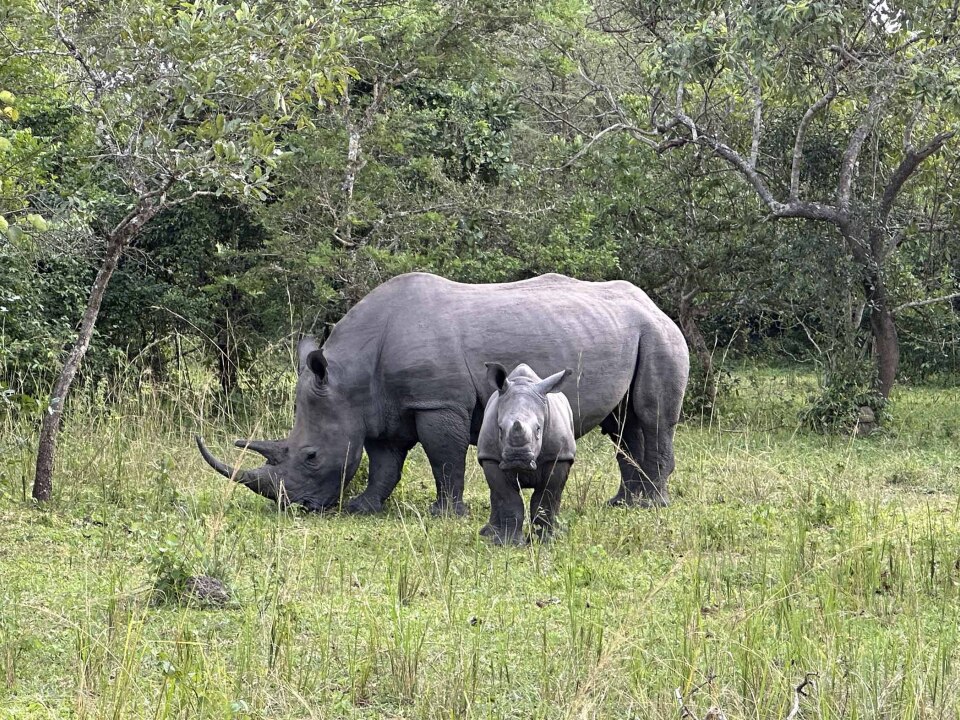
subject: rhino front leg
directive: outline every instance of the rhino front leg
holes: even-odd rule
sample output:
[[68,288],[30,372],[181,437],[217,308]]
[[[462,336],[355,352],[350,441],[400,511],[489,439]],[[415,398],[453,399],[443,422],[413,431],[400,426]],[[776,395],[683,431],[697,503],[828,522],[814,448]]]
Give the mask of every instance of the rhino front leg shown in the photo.
[[491,504],[491,519],[488,532],[486,527],[480,533],[487,535],[496,545],[522,545],[525,541],[522,530],[524,521],[524,504],[515,472],[508,474],[499,469],[498,461],[484,461],[482,467],[490,490]]
[[483,526],[479,532],[480,535],[485,537],[494,535],[496,531],[495,529],[499,526],[500,522],[497,503],[496,505],[493,501],[493,497],[491,495],[491,507],[489,521]]
[[568,461],[557,461],[546,466],[543,471],[544,475],[541,486],[534,491],[530,503],[530,510],[533,533],[542,540],[548,539],[554,532],[562,494],[567,480],[572,463]]
[[363,492],[349,501],[346,508],[350,513],[369,514],[382,511],[386,500],[391,494],[401,479],[402,469],[410,446],[369,440],[365,445],[369,460],[369,474],[367,486]]
[[463,501],[465,466],[470,434],[470,417],[466,412],[460,413],[453,410],[420,411],[416,416],[417,435],[431,465],[437,489],[437,499],[431,507],[431,512],[437,516],[450,513],[462,516],[468,515],[469,508]]

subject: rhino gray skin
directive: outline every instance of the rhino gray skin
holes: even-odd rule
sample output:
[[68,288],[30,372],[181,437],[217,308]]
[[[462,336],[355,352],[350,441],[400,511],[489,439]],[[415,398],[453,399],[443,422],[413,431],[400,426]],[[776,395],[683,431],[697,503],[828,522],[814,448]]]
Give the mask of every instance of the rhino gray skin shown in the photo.
[[477,457],[489,486],[491,507],[490,519],[479,534],[489,536],[498,544],[523,544],[524,506],[520,488],[531,488],[530,513],[533,532],[543,540],[552,534],[563,491],[576,451],[572,409],[566,396],[555,390],[572,371],[568,369],[542,379],[525,364],[518,365],[508,376],[504,367],[496,363],[488,363],[488,380],[493,391],[485,410],[477,445]]
[[484,361],[494,360],[509,368],[526,361],[539,374],[556,367],[572,367],[575,375],[566,384],[577,437],[598,426],[616,443],[622,485],[611,504],[665,505],[668,501],[667,478],[674,468],[673,437],[688,376],[688,351],[680,330],[641,290],[626,282],[585,282],[553,274],[513,283],[476,285],[458,283],[422,272],[394,277],[371,292],[342,318],[320,350],[312,337],[301,340],[294,426],[288,438],[276,441],[239,441],[235,444],[260,453],[268,461],[256,470],[236,470],[212,456],[197,438],[203,456],[214,469],[266,497],[318,510],[339,505],[366,449],[369,459],[368,487],[345,506],[353,512],[378,512],[397,484],[408,451],[420,441],[431,465],[438,493],[433,512],[467,512],[462,500],[467,447],[477,441],[485,405],[490,396]]

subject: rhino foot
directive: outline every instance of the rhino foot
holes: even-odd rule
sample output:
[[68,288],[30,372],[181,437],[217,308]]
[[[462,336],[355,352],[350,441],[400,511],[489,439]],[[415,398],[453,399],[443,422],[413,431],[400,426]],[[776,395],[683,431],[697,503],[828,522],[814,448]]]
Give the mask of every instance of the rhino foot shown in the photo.
[[485,537],[489,537],[495,535],[496,532],[494,527],[488,523],[479,530],[479,535]]
[[490,534],[491,542],[497,546],[512,546],[521,547],[528,544],[528,539],[521,533],[502,533],[495,531]]
[[368,497],[362,494],[351,499],[346,506],[346,510],[351,513],[358,514],[373,514],[383,512],[384,506],[381,501]]
[[645,509],[667,507],[670,503],[669,499],[666,495],[660,494],[653,497],[649,497],[641,495],[623,495],[619,493],[615,496],[606,502],[611,507],[638,508]]
[[432,515],[437,516],[454,515],[460,517],[465,517],[469,515],[469,506],[462,501],[451,502],[438,500],[431,505],[430,510]]

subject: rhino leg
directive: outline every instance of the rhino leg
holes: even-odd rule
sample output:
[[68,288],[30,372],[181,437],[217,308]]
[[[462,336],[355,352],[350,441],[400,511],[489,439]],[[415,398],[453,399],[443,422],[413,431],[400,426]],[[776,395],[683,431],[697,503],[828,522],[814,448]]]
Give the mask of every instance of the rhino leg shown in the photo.
[[566,483],[572,463],[568,461],[561,461],[553,463],[548,463],[543,467],[541,484],[533,493],[530,503],[530,514],[534,534],[542,540],[546,540],[553,534],[556,524],[556,517],[559,510],[562,493]]
[[524,504],[515,472],[507,474],[499,468],[498,462],[486,461],[481,464],[490,490],[491,504],[491,523],[480,532],[489,536],[495,545],[521,545],[526,542],[523,535],[524,511]]
[[496,531],[495,529],[499,524],[498,508],[491,499],[491,507],[490,516],[488,522],[480,529],[479,534],[482,536],[486,537],[494,535]]
[[361,494],[351,499],[347,504],[346,508],[350,513],[369,514],[382,511],[386,500],[391,494],[401,479],[402,469],[407,455],[412,445],[400,445],[375,441],[366,441],[365,447],[369,460],[369,474],[367,486]]
[[650,507],[661,507],[669,504],[669,496],[667,488],[667,478],[673,468],[672,431],[664,438],[664,433],[656,432],[656,422],[652,423],[653,427],[646,432],[638,417],[628,410],[624,422],[616,422],[616,427],[607,433],[615,444],[621,476],[621,485],[616,495],[607,502],[611,505]]
[[423,447],[432,468],[437,490],[437,499],[431,507],[431,512],[436,515],[453,514],[464,517],[469,511],[468,507],[463,501],[464,481],[466,457],[470,435],[470,415],[465,412],[461,413],[451,410],[420,411],[416,416],[416,427],[418,439]]

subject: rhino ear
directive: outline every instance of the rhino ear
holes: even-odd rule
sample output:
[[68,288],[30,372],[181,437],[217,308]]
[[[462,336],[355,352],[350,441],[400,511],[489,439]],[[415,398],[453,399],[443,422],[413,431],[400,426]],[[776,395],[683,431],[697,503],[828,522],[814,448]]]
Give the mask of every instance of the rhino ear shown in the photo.
[[314,374],[318,383],[322,384],[327,381],[327,362],[322,349],[315,349],[306,356],[306,365]]
[[307,364],[307,357],[313,352],[319,349],[319,345],[315,337],[311,335],[305,335],[300,340],[297,347],[298,369],[298,374],[302,373]]
[[491,391],[503,391],[507,383],[507,373],[505,368],[501,364],[493,362],[486,362],[485,366],[487,370],[487,382]]
[[560,372],[553,374],[535,384],[535,388],[538,393],[543,396],[555,391],[572,372],[571,369],[567,368]]

